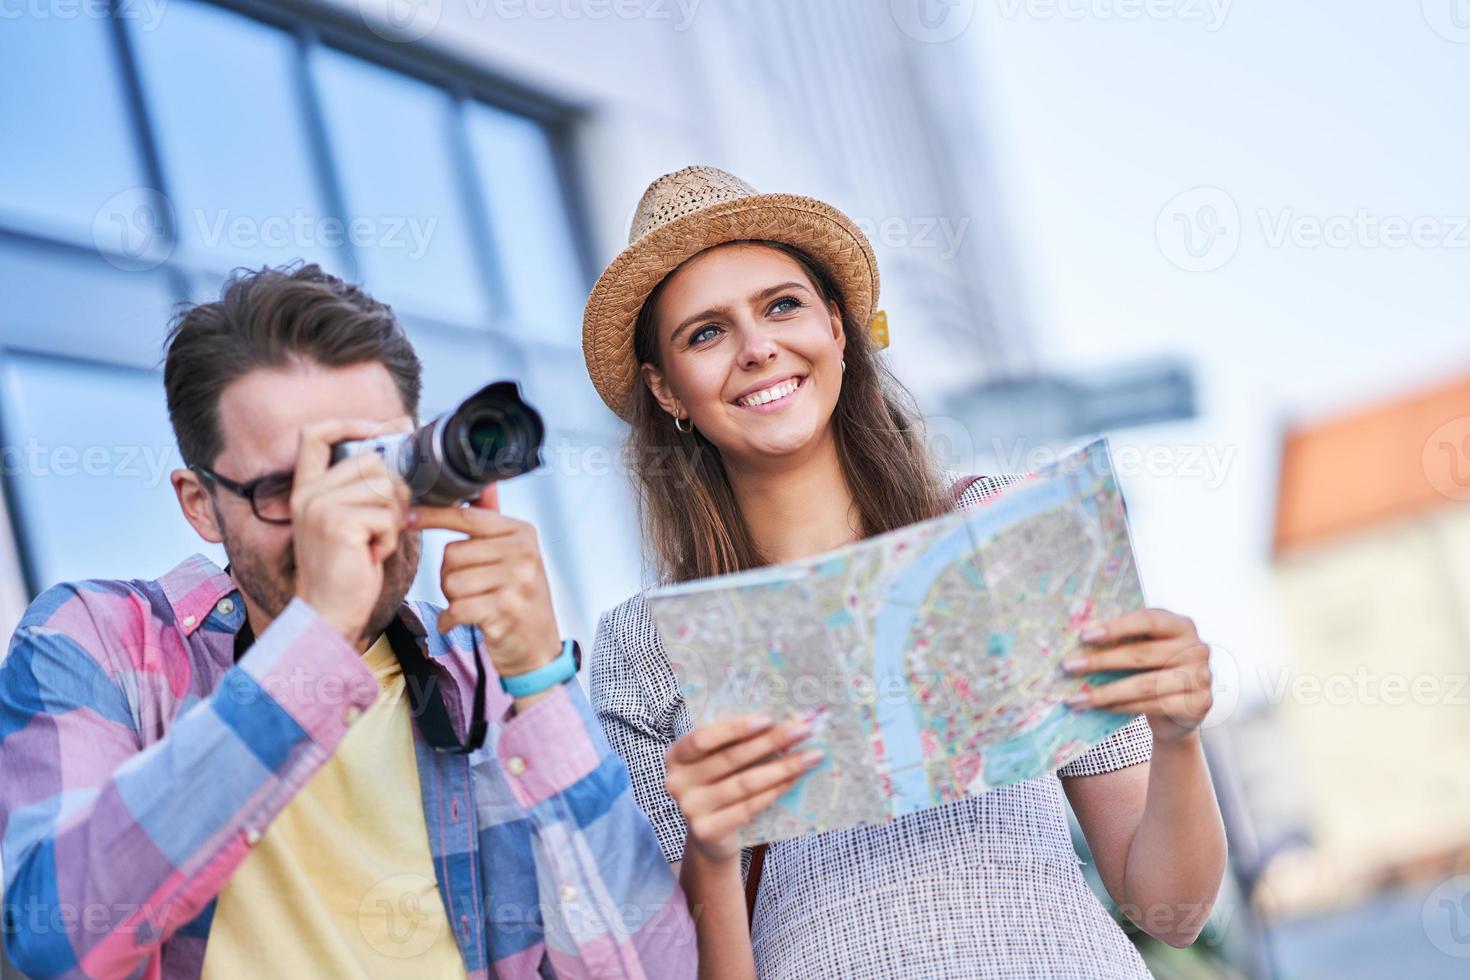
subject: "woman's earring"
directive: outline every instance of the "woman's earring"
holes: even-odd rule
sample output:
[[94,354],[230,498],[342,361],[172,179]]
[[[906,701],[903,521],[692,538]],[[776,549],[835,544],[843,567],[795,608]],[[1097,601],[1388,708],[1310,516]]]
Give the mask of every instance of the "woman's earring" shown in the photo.
[[[684,434],[689,434],[693,432],[693,427],[692,422],[687,417],[675,416],[674,421],[675,428],[680,432]],[[680,423],[687,423],[687,428],[683,425]]]
[[844,372],[846,367],[845,359],[840,359],[840,370]]

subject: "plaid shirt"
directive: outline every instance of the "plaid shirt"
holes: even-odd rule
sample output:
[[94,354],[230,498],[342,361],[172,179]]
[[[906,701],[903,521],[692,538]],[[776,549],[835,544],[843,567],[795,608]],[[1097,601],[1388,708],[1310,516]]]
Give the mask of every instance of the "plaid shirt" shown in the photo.
[[[156,581],[90,581],[58,585],[36,598],[22,619],[0,671],[0,834],[5,875],[4,938],[12,962],[30,975],[195,977],[202,967],[216,897],[273,819],[333,753],[356,715],[374,703],[380,690],[357,651],[299,599],[292,602],[236,664],[233,643],[246,615],[232,578],[204,557],[196,555]],[[697,953],[685,900],[630,792],[627,768],[609,748],[577,683],[568,683],[516,716],[492,674],[487,715],[493,721],[483,749],[472,756],[436,752],[413,727],[423,803],[439,889],[469,976],[693,976]],[[424,646],[461,737],[475,686],[468,628],[438,633],[435,606],[407,602],[399,616]]]

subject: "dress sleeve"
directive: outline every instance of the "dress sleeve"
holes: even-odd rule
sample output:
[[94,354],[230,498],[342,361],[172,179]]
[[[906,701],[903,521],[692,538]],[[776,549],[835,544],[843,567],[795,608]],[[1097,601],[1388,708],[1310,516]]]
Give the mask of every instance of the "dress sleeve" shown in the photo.
[[1064,778],[1095,775],[1149,761],[1152,753],[1152,734],[1144,715],[1138,715],[1132,721],[1086,752],[1057,770],[1058,776]]
[[590,688],[594,710],[608,741],[628,766],[635,800],[651,822],[665,859],[670,862],[682,860],[687,827],[677,804],[664,788],[666,752],[676,739],[690,728],[690,720],[673,670],[664,654],[652,621],[641,598],[635,598],[604,614],[599,620],[592,654]]

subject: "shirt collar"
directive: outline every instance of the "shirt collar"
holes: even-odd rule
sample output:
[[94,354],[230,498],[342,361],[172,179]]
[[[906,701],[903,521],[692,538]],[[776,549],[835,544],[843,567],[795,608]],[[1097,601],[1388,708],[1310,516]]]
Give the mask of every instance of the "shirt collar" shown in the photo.
[[159,578],[158,583],[173,610],[177,624],[190,636],[202,624],[218,601],[236,590],[234,580],[210,559],[196,553]]

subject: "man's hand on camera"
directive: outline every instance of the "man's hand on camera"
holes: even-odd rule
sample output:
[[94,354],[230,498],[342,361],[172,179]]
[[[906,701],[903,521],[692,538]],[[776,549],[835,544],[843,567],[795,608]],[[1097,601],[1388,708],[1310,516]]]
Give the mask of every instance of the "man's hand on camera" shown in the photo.
[[462,624],[478,626],[497,671],[504,677],[526,673],[550,662],[560,653],[560,642],[549,588],[534,526],[499,513],[496,487],[492,483],[470,507],[416,507],[410,514],[411,527],[448,529],[470,535],[446,546],[441,571],[441,586],[450,603],[438,619],[441,632]]
[[355,420],[332,420],[306,426],[302,430],[290,501],[296,570],[296,593],[351,643],[358,646],[383,586],[383,563],[396,550],[409,504],[409,487],[375,455],[354,456],[330,466],[330,446],[339,441],[377,436],[386,432],[406,430],[408,423],[396,424]]

